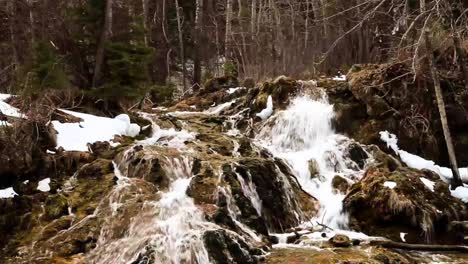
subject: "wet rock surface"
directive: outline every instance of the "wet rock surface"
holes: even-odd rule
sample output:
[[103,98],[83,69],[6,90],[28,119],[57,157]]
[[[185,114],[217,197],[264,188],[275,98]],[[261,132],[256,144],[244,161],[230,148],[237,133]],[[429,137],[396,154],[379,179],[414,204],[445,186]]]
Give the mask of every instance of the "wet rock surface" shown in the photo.
[[[113,263],[108,254],[119,254],[119,261],[131,259],[133,263],[165,263],[172,258],[161,253],[172,240],[160,240],[172,224],[179,224],[172,214],[185,205],[191,214],[183,217],[197,219],[188,225],[195,230],[183,239],[177,250],[184,250],[193,246],[192,253],[203,251],[212,263],[355,263],[423,263],[427,257],[372,247],[344,235],[323,238],[323,245],[310,240],[303,232],[326,232],[331,228],[321,225],[319,229],[297,226],[318,216],[320,197],[313,197],[302,188],[289,162],[273,156],[272,152],[260,146],[255,135],[275,122],[275,118],[262,122],[254,115],[265,108],[268,96],[272,95],[275,111],[285,109],[297,94],[307,94],[313,98],[322,96],[325,91],[336,110],[334,127],[359,141],[346,141],[340,149],[349,164],[340,164],[335,153],[327,153],[326,165],[338,171],[329,179],[333,193],[346,197],[343,203],[351,229],[399,241],[403,232],[408,242],[431,243],[460,243],[463,239],[449,223],[455,220],[467,220],[466,204],[450,196],[447,184],[432,172],[409,169],[377,147],[365,144],[380,143],[377,131],[397,129],[402,137],[402,148],[439,160],[445,159],[430,146],[437,146],[440,136],[435,128],[430,135],[424,135],[425,143],[413,141],[421,134],[410,134],[401,124],[402,116],[396,113],[407,107],[399,102],[395,84],[363,89],[367,85],[377,85],[402,70],[395,66],[371,66],[351,72],[350,83],[323,79],[313,82],[304,82],[282,77],[257,85],[251,81],[245,84],[249,89],[229,90],[239,86],[239,81],[230,77],[216,79],[166,110],[157,110],[146,114],[143,122],[153,125],[157,136],[150,137],[150,131],[138,141],[124,137],[116,138],[121,145],[114,147],[104,141],[88,145],[90,152],[66,152],[58,150],[52,155],[44,151],[55,146],[44,136],[45,148],[28,150],[24,159],[0,168],[3,186],[13,186],[19,195],[9,199],[0,199],[0,263]],[[326,181],[318,160],[308,158],[305,162],[311,180],[318,184]],[[259,257],[281,240],[271,234],[292,231],[292,235],[285,242],[310,248],[274,248],[271,255]],[[51,177],[50,192],[37,191],[37,181]],[[203,256],[195,254],[181,256],[180,261],[205,263]],[[123,243],[128,243],[128,252],[109,252],[109,247],[118,250]],[[421,177],[434,182],[434,192],[422,182]],[[33,162],[32,153],[38,153],[45,165]],[[158,217],[167,216],[168,226],[158,225]],[[233,101],[237,103],[220,110],[214,108]],[[175,189],[174,182],[186,184],[187,188]],[[458,118],[455,127],[465,127],[464,121]],[[456,135],[458,149],[465,144],[458,140],[464,136]],[[449,113],[455,118],[460,114],[456,108]],[[395,188],[386,187],[385,182],[395,182]],[[343,176],[346,168],[351,170],[349,177]],[[175,207],[165,212],[167,203]],[[366,170],[362,180],[358,172]],[[449,110],[454,105],[449,99]],[[20,174],[18,168],[27,168]],[[65,120],[77,121],[65,116]],[[180,174],[188,177],[180,180]]]
[[[449,230],[449,222],[467,218],[466,204],[451,196],[448,184],[442,181],[439,176],[428,170],[419,171],[390,163],[392,158],[380,153],[383,162],[370,167],[362,179],[352,186],[343,202],[345,210],[350,214],[350,227],[370,235],[386,237],[396,241],[401,241],[400,233],[406,233],[406,241],[410,243],[460,243],[459,236]],[[434,183],[433,191],[422,182],[428,180]]]

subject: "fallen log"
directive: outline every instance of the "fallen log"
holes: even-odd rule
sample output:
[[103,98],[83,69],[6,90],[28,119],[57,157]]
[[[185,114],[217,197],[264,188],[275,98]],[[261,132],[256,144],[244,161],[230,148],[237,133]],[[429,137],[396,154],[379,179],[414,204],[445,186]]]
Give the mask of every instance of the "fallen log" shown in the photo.
[[464,252],[468,252],[468,248],[467,246],[457,245],[439,245],[417,244],[411,244],[399,242],[389,241],[372,241],[371,240],[370,245],[375,246],[381,246],[385,248],[403,249],[407,250],[430,251],[445,251]]

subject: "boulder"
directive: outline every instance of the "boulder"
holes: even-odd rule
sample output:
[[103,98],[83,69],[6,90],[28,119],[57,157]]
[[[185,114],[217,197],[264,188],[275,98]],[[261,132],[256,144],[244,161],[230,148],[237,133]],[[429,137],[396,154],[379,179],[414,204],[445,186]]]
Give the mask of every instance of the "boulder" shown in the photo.
[[332,182],[332,187],[334,192],[337,193],[346,194],[350,186],[349,182],[344,178],[341,176],[337,175],[333,177]]
[[262,253],[248,245],[243,239],[238,238],[224,230],[220,229],[221,230],[214,230],[206,231],[203,236],[203,240],[211,261],[215,264],[234,263],[239,263],[252,264],[257,263],[257,259],[251,255],[256,254]]
[[[371,235],[386,237],[400,242],[400,233],[408,233],[406,240],[410,243],[425,243],[429,242],[448,243],[454,243],[460,241],[452,241],[457,237],[450,233],[448,222],[455,220],[464,219],[468,214],[465,203],[451,196],[448,185],[444,182],[433,172],[424,170],[420,171],[400,166],[395,168],[389,168],[380,164],[369,168],[362,179],[353,185],[343,202],[345,211],[350,214],[350,228]],[[421,177],[434,182],[434,191],[427,187],[423,182]]]
[[334,247],[350,247],[352,244],[352,242],[348,236],[341,234],[337,234],[328,240]]

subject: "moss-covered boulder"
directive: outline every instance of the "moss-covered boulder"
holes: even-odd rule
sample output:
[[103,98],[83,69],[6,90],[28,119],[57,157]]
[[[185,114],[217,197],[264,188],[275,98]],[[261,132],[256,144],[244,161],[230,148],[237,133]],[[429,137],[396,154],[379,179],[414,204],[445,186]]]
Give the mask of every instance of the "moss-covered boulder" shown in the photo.
[[[391,168],[380,165],[369,167],[362,179],[352,186],[344,201],[344,210],[350,214],[350,228],[372,235],[386,237],[400,242],[400,233],[407,233],[406,241],[411,243],[425,243],[429,242],[450,243],[458,242],[455,235],[448,232],[449,223],[454,220],[465,219],[468,215],[466,205],[459,200],[451,196],[448,185],[439,178],[435,173],[428,171],[420,171],[400,166]],[[433,190],[423,182],[433,182]]]
[[256,93],[251,95],[253,96],[250,107],[251,107],[253,113],[259,112],[266,107],[268,97],[271,96],[273,101],[274,109],[285,109],[291,100],[297,93],[300,90],[301,86],[296,80],[284,76],[280,76],[274,80],[265,82],[258,88],[256,89]]

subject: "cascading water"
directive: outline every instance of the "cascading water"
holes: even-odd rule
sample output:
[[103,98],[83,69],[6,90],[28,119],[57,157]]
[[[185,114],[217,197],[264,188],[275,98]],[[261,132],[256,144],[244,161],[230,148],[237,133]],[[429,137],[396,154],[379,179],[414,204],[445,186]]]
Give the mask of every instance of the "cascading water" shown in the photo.
[[[122,236],[116,235],[114,229],[119,227],[114,224],[119,223],[126,212],[121,207],[126,205],[131,196],[138,200],[138,192],[142,192],[139,183],[145,182],[135,178],[126,178],[115,164],[115,173],[118,178],[117,186],[110,195],[108,202],[112,212],[111,217],[102,228],[101,235],[97,242],[97,246],[87,259],[92,263],[209,263],[209,257],[204,245],[202,236],[204,231],[219,228],[217,225],[208,222],[204,219],[203,212],[194,204],[193,199],[185,194],[191,179],[191,160],[187,157],[179,157],[167,158],[161,163],[171,182],[167,190],[158,192],[158,199],[145,201],[136,214],[129,220],[129,224]],[[123,211],[119,215],[119,210]]]
[[333,105],[329,104],[326,97],[322,95],[319,99],[315,100],[306,95],[295,97],[287,109],[276,113],[273,127],[266,126],[261,130],[257,138],[262,145],[271,151],[274,156],[284,159],[288,162],[303,189],[319,200],[321,207],[320,212],[314,220],[333,228],[347,228],[348,217],[342,211],[342,202],[344,195],[334,191],[332,187],[332,181],[335,176],[341,176],[349,181],[358,178],[362,175],[362,171],[356,170],[356,166],[348,166],[354,163],[345,157],[344,150],[351,140],[343,136],[335,133],[332,127],[332,120],[334,116]]

